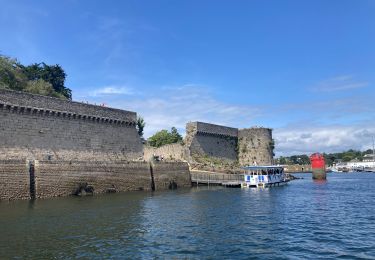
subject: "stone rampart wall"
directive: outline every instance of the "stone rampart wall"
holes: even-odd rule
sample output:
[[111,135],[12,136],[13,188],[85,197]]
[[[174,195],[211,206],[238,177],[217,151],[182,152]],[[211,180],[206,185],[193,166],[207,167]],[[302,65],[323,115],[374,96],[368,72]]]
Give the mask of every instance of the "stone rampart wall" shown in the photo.
[[156,190],[164,190],[169,189],[172,182],[176,184],[178,188],[185,187],[191,187],[191,177],[188,163],[184,162],[153,162],[152,164],[153,172],[153,176]]
[[136,113],[117,109],[104,107],[71,101],[64,100],[56,98],[14,91],[4,89],[0,89],[0,104],[9,105],[15,107],[36,109],[37,110],[49,111],[51,114],[53,111],[64,113],[79,116],[94,117],[97,119],[99,118],[130,122],[135,123],[136,119]]
[[148,161],[152,160],[154,155],[165,158],[164,159],[164,160],[169,161],[188,161],[189,155],[189,150],[184,145],[178,143],[174,144],[170,144],[162,146],[158,148],[149,146],[144,146],[144,160]]
[[253,165],[255,161],[257,165],[269,165],[273,163],[273,151],[271,146],[272,142],[272,130],[268,128],[250,128],[248,129],[240,129],[238,134],[239,150],[239,155],[238,156],[240,165]]
[[[70,112],[59,113],[61,112],[33,109],[26,107],[14,106],[2,104],[0,99],[0,149],[6,150],[15,148],[34,149],[45,150],[46,157],[51,152],[57,154],[64,154],[64,158],[68,157],[72,155],[71,159],[79,159],[79,153],[75,155],[69,151],[82,151],[86,153],[116,153],[124,159],[136,159],[142,156],[142,145],[136,129],[134,122],[74,114]],[[4,98],[4,96],[0,94],[0,98]]]

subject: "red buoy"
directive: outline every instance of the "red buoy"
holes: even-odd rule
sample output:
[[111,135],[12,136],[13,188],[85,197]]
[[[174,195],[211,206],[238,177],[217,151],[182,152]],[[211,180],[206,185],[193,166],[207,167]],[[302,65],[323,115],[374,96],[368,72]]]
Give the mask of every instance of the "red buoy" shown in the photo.
[[318,153],[315,153],[310,156],[311,165],[312,169],[312,178],[315,179],[326,179],[326,170],[324,157],[322,154]]

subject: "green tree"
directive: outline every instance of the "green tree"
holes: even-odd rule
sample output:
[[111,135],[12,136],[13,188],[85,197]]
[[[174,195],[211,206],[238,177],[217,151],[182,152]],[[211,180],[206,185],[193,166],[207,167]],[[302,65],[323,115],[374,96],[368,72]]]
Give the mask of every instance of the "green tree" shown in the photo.
[[137,129],[139,136],[141,136],[142,137],[144,132],[144,128],[146,124],[143,118],[144,117],[139,116],[138,118],[137,116]]
[[182,136],[180,135],[175,127],[172,127],[170,132],[167,130],[163,130],[159,131],[149,138],[148,141],[149,145],[155,147],[159,147],[164,145],[169,144],[175,143],[182,142]]
[[22,65],[15,59],[0,55],[0,88],[4,88],[18,91],[22,91],[66,99],[71,100],[72,96],[71,90],[64,86],[66,75],[63,69],[58,65],[53,65],[51,66],[44,63],[37,64],[37,63],[27,66]]
[[4,56],[0,55],[0,88],[13,89],[11,90],[21,91],[25,88],[28,79],[27,78],[23,71],[18,65],[18,64],[17,60]]
[[352,160],[353,159],[352,156],[348,155],[344,155],[342,158],[342,159],[344,162],[348,162]]
[[287,162],[286,158],[281,156],[279,159],[279,164],[283,165],[287,164]]
[[48,65],[44,63],[35,63],[27,66],[20,65],[28,79],[29,80],[37,80],[42,79],[47,82],[51,84],[53,88],[56,92],[61,94],[67,99],[72,100],[72,95],[71,90],[64,85],[66,77],[66,74],[60,65]]

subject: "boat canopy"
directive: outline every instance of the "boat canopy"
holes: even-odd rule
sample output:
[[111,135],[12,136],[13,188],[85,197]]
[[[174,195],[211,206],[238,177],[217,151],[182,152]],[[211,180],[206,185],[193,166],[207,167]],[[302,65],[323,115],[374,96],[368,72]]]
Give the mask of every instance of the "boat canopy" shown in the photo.
[[246,166],[242,167],[242,169],[249,170],[265,170],[276,169],[283,170],[283,166],[277,165],[273,165],[269,166]]

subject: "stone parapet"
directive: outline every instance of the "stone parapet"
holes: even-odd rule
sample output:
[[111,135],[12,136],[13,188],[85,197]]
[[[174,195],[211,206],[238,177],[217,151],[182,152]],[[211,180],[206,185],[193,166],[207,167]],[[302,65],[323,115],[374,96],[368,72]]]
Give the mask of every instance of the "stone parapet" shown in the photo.
[[208,123],[198,122],[191,122],[187,124],[187,128],[194,129],[196,133],[198,133],[204,135],[226,136],[234,137],[236,138],[238,134],[238,129],[236,128],[229,127],[218,125]]
[[31,109],[31,112],[37,111],[50,112],[56,111],[57,113],[74,116],[73,115],[89,118],[87,117],[94,118],[113,120],[128,122],[136,122],[136,113],[134,112],[111,108],[71,101],[45,96],[38,95],[22,92],[13,91],[4,89],[0,89],[0,103],[7,106],[16,107],[21,109],[24,108],[27,110]]

